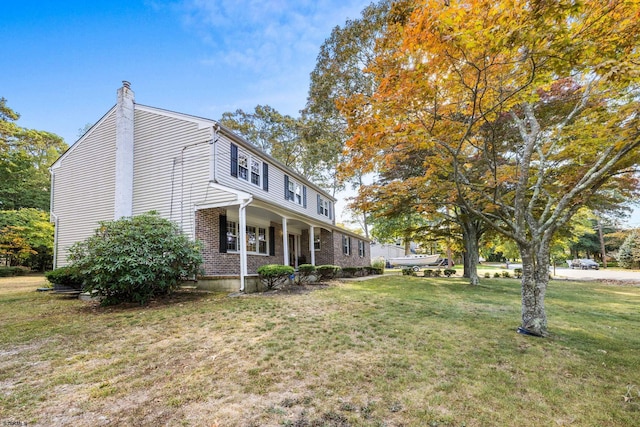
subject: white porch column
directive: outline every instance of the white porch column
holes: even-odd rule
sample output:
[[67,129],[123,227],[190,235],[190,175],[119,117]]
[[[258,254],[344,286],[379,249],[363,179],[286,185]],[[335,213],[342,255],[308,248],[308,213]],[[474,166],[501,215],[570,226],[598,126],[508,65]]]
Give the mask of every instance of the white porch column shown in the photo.
[[289,255],[288,238],[287,219],[286,217],[282,217],[283,242],[284,260],[283,265],[289,265]]
[[314,226],[310,225],[309,228],[309,243],[310,257],[310,261],[311,265],[315,265],[315,250],[314,241],[315,237]]
[[247,274],[247,261],[246,238],[246,207],[248,203],[246,202],[239,205],[239,233],[238,242],[240,254],[240,291],[245,291],[245,277]]

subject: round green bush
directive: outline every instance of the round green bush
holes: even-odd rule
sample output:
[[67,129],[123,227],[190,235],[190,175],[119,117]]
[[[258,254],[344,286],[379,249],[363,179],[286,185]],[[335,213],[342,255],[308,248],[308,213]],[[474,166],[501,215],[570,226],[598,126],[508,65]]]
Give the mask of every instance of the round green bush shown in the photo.
[[268,289],[272,289],[283,283],[295,273],[294,267],[277,264],[266,264],[258,268],[257,272],[261,281]]
[[301,285],[309,282],[313,274],[316,273],[316,267],[311,264],[302,264],[298,266],[298,274],[296,275],[295,284]]
[[45,272],[45,276],[49,282],[55,285],[61,285],[70,287],[74,289],[81,290],[83,287],[83,279],[80,273],[77,268],[66,266],[68,267],[62,267],[49,271]]
[[315,267],[319,277],[320,281],[326,280],[330,280],[336,277],[341,270],[341,267],[334,265],[323,265]]
[[202,261],[199,244],[190,240],[175,223],[161,217],[157,213],[151,212],[139,216],[123,218],[118,220],[101,222],[94,235],[74,245],[70,250],[71,266],[77,269],[84,280],[85,290],[96,293],[101,296],[103,306],[125,302],[147,303],[155,296],[167,294],[176,289],[183,279],[195,276],[198,272]]

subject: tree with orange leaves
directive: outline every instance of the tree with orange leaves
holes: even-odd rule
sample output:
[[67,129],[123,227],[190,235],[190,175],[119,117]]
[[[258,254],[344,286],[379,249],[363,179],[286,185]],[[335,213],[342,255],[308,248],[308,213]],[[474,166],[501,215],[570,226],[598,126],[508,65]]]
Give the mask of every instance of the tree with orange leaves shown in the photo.
[[516,0],[425,0],[413,2],[401,1],[392,9],[384,37],[378,43],[376,57],[370,68],[376,79],[376,92],[371,96],[355,95],[343,100],[341,110],[348,120],[351,137],[347,145],[350,162],[343,170],[387,171],[406,161],[415,152],[423,152],[423,176],[413,179],[416,199],[426,199],[435,191],[451,188],[449,197],[469,215],[516,242],[523,262],[521,332],[542,336],[548,335],[545,296],[549,280],[549,250],[554,234],[565,227],[579,208],[618,204],[638,194],[638,165],[640,161],[640,60],[639,55],[640,5],[637,0],[532,1]]

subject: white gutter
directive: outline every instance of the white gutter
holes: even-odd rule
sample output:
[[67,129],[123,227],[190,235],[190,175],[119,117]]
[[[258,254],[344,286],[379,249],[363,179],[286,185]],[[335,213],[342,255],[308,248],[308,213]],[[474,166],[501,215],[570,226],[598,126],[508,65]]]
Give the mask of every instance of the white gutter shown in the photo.
[[53,263],[52,268],[56,270],[57,264],[57,258],[58,236],[58,216],[54,212],[54,185],[55,175],[53,169],[50,168],[49,171],[51,176],[51,180],[50,209],[50,220],[54,225],[54,234],[53,257]]
[[210,139],[209,143],[210,147],[209,160],[209,178],[210,182],[217,183],[217,172],[216,168],[217,158],[217,143],[219,138],[218,133],[219,129],[219,125],[217,123],[210,127]]

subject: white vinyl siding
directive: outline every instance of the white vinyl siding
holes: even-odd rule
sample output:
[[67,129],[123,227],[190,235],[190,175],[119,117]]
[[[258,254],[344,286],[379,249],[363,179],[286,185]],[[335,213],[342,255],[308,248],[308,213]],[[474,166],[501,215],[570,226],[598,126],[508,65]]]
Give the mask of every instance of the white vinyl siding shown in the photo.
[[[330,200],[327,195],[299,176],[283,168],[261,152],[234,139],[234,144],[249,155],[247,181],[231,175],[231,138],[221,133],[217,135],[216,142],[211,145],[212,129],[216,122],[136,104],[134,122],[133,216],[154,210],[162,216],[178,223],[186,234],[193,238],[195,233],[195,210],[204,206],[237,206],[237,195],[232,191],[222,191],[221,186],[253,195],[254,202],[262,202],[282,209],[282,215],[293,213],[308,217],[320,223],[332,223],[332,217],[318,214],[317,199],[319,195]],[[69,246],[93,234],[100,221],[109,221],[114,219],[115,159],[115,106],[90,131],[53,165],[53,188],[52,211],[58,222],[56,266],[65,265]],[[296,195],[295,203],[284,198],[285,174],[306,190]],[[268,243],[258,243],[257,252],[264,252]],[[255,224],[266,233],[270,224]],[[305,207],[304,201],[305,192],[307,202]]]
[[102,120],[99,126],[92,132],[73,146],[59,162],[54,169],[52,210],[58,219],[57,230],[56,266],[63,266],[67,264],[68,249],[73,243],[83,240],[92,235],[101,221],[113,220],[114,215],[115,161],[115,110],[111,110]]
[[[316,190],[312,184],[300,178],[291,171],[285,171],[278,165],[271,162],[267,156],[262,155],[257,151],[252,151],[236,142],[232,142],[226,135],[221,135],[217,143],[216,179],[220,184],[252,194],[254,198],[278,205],[287,210],[308,216],[325,223],[333,224],[333,212],[328,216],[318,214],[317,199],[320,194],[326,200],[331,202],[330,205],[333,209],[333,201],[327,195]],[[231,172],[232,167],[231,144],[238,146],[238,153],[244,152],[249,154],[249,163],[248,180],[241,179],[238,165],[237,176],[233,176]],[[257,185],[251,182],[251,158],[268,165],[268,192],[263,189],[264,176],[260,176],[261,184]],[[294,186],[293,202],[285,198],[285,175],[300,186],[299,200]],[[304,206],[304,199],[303,188],[306,188],[307,207]]]
[[[135,122],[134,147],[134,193],[133,214],[138,215],[155,209],[164,217],[176,222],[188,236],[194,237],[194,207],[196,203],[212,202],[218,197],[228,197],[228,193],[221,194],[209,187],[209,144],[205,142],[209,137],[209,128],[199,129],[197,124],[169,116],[165,116],[142,110],[136,110]],[[194,141],[202,141],[202,144],[194,145]]]

